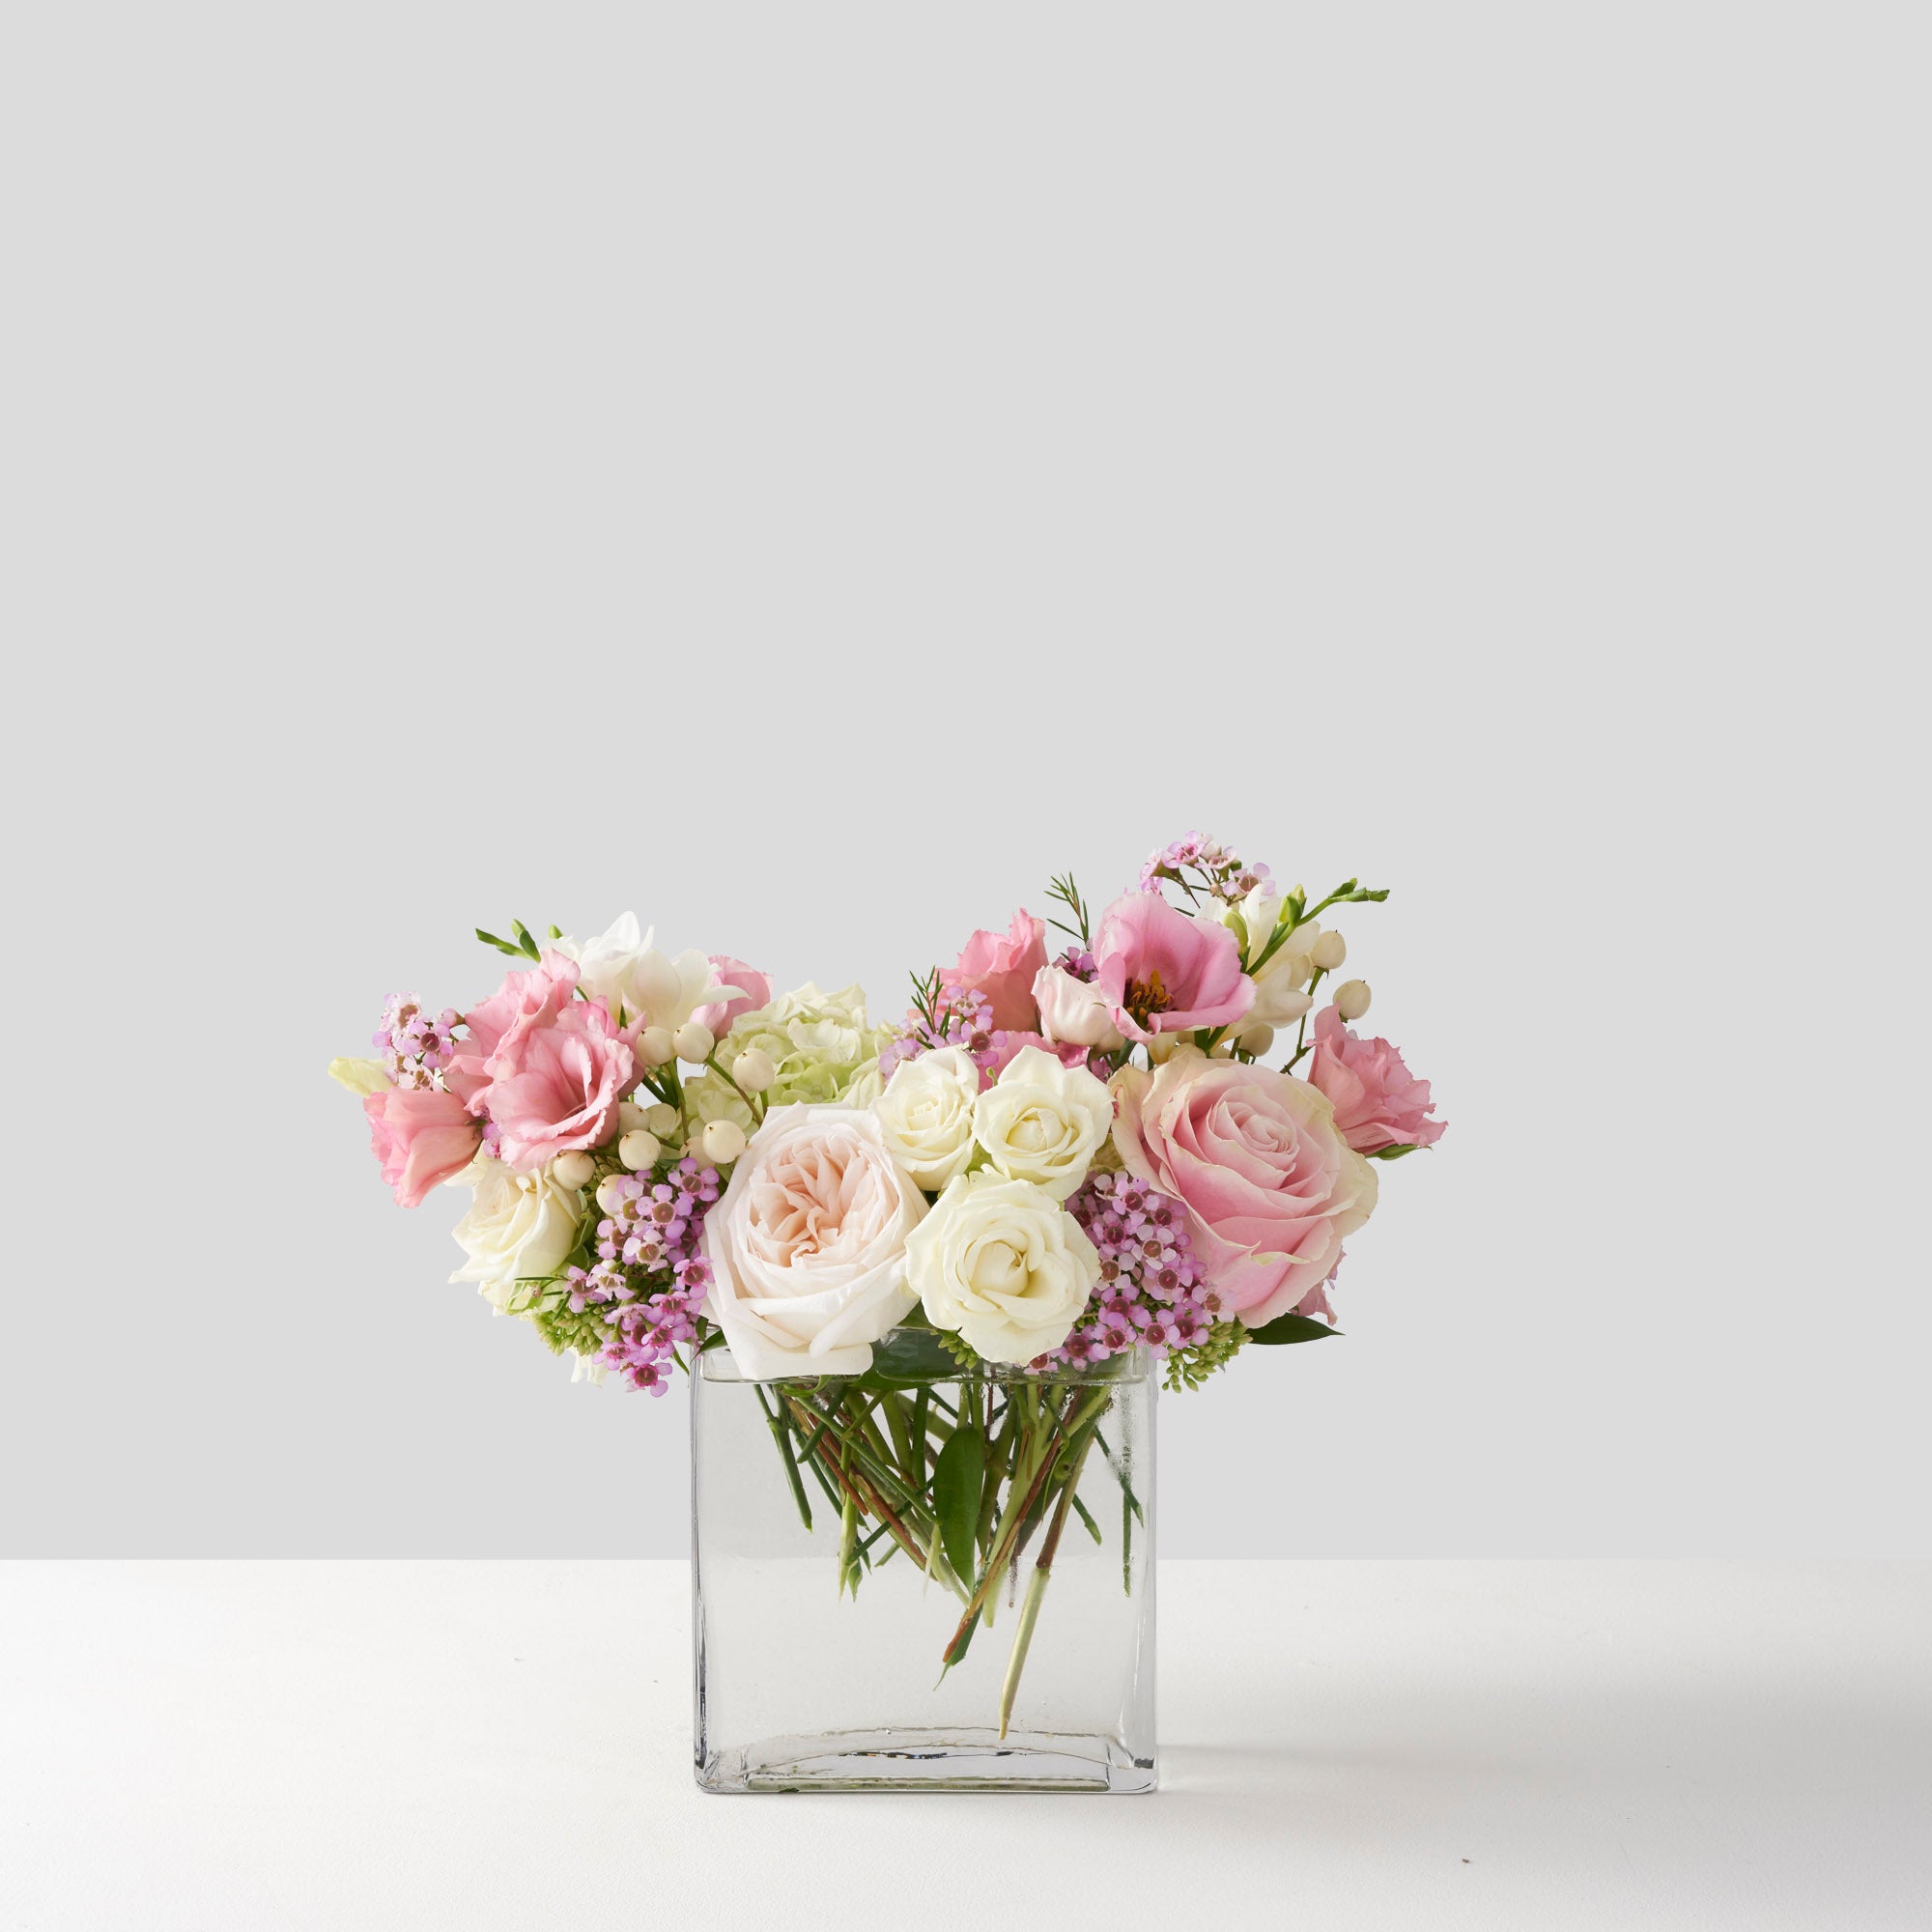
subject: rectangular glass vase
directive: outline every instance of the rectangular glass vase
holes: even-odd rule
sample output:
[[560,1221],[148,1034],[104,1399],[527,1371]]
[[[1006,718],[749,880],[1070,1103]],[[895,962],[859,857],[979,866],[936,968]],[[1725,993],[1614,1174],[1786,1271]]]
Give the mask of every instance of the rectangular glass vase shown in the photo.
[[692,1392],[695,1762],[698,1786],[717,1793],[921,1790],[1138,1793],[1154,1789],[1154,1381],[1141,1351],[1051,1375],[981,1368],[963,1374],[927,1331],[897,1331],[877,1349],[871,1377],[750,1383],[721,1348],[701,1354]]

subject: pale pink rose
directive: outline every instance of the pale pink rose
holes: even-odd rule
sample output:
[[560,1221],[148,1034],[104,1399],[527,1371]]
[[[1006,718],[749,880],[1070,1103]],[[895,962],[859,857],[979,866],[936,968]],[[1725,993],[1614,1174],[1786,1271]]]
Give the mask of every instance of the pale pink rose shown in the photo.
[[1033,994],[1039,1009],[1041,1032],[1057,1042],[1111,1051],[1122,1044],[1122,1037],[1115,1026],[1106,994],[1094,983],[1083,980],[1063,968],[1050,965],[1042,968],[1034,981]]
[[906,1236],[926,1212],[923,1194],[895,1162],[872,1110],[814,1104],[772,1108],[734,1166],[724,1193],[706,1216],[702,1239],[713,1271],[705,1311],[722,1326],[735,1365],[749,1378],[864,1374],[871,1366],[871,1345],[909,1313],[917,1297],[906,1284]]
[[443,1074],[445,1085],[467,1102],[471,1113],[480,1117],[487,1111],[486,1091],[491,1080],[487,1063],[517,1032],[550,1024],[572,1002],[579,980],[579,965],[559,952],[546,948],[536,967],[509,972],[498,990],[464,1015],[467,1034]]
[[1003,934],[981,929],[972,935],[953,968],[942,970],[942,983],[956,990],[980,992],[992,1005],[988,1024],[995,1029],[1037,1032],[1040,1018],[1032,988],[1038,973],[1046,964],[1044,922],[1021,910],[1014,915],[1009,929]]
[[419,1205],[432,1186],[468,1167],[481,1142],[481,1130],[458,1095],[432,1088],[418,1089],[385,1088],[363,1098],[364,1111],[370,1124],[372,1149],[381,1163],[384,1181],[392,1187],[397,1202],[408,1208]]
[[737,989],[733,998],[701,1006],[693,1012],[693,1019],[706,1028],[721,1040],[739,1017],[770,1005],[774,985],[769,976],[728,955],[709,955],[709,962],[714,970],[714,986]]
[[1349,1148],[1336,1127],[1328,1100],[1307,1083],[1268,1067],[1181,1053],[1150,1072],[1130,1066],[1115,1077],[1115,1141],[1126,1169],[1151,1187],[1181,1200],[1188,1211],[1196,1260],[1227,1307],[1253,1327],[1301,1304],[1332,1272],[1345,1238],[1366,1221],[1378,1199],[1375,1166]]
[[1364,1041],[1346,1026],[1332,1004],[1317,1015],[1307,1079],[1331,1101],[1338,1128],[1350,1147],[1362,1154],[1392,1146],[1430,1146],[1445,1131],[1446,1122],[1425,1119],[1434,1107],[1429,1081],[1412,1078],[1396,1047],[1382,1037]]
[[1096,985],[1106,1000],[1113,1019],[1124,1037],[1145,1043],[1159,1035],[1230,1025],[1247,1014],[1257,995],[1254,983],[1243,971],[1240,949],[1231,928],[1186,916],[1156,894],[1125,893],[1105,910],[1093,944]]
[[601,1001],[573,1001],[544,1023],[515,1023],[487,1062],[484,1099],[499,1136],[498,1154],[514,1171],[528,1172],[547,1164],[561,1152],[597,1147],[613,1136],[620,1098],[634,1086],[638,1071],[633,1054]]

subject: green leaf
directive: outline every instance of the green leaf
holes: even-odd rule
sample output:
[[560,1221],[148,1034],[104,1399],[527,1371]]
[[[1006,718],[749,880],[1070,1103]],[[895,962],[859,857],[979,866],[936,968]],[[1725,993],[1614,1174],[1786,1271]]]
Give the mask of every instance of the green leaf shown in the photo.
[[959,1366],[933,1330],[902,1326],[873,1345],[872,1368],[861,1380],[861,1385],[881,1388],[908,1387],[959,1378]]
[[1248,1342],[1264,1345],[1283,1345],[1306,1342],[1337,1335],[1341,1332],[1315,1319],[1289,1312],[1248,1333]]
[[1391,1146],[1370,1151],[1365,1157],[1371,1159],[1391,1161],[1421,1150],[1418,1144]]
[[521,921],[513,919],[512,924],[513,932],[519,943],[520,950],[530,958],[539,959],[541,955],[540,949],[532,936]]
[[521,947],[506,941],[481,928],[474,928],[474,934],[478,940],[511,956],[523,956]]
[[955,1430],[941,1449],[933,1472],[934,1506],[946,1556],[956,1577],[969,1579],[974,1574],[975,1535],[980,1500],[985,1444],[979,1429],[968,1425]]

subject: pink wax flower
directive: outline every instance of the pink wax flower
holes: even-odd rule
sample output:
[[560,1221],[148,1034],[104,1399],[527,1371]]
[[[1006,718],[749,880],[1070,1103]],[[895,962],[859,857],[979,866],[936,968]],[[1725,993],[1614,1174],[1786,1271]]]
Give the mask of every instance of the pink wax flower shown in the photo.
[[1361,1040],[1345,1023],[1332,1004],[1317,1015],[1307,1079],[1332,1102],[1337,1126],[1351,1149],[1364,1154],[1391,1146],[1430,1146],[1445,1131],[1446,1122],[1426,1119],[1434,1107],[1429,1081],[1412,1078],[1397,1049],[1385,1039]]
[[525,1173],[543,1166],[562,1152],[592,1148],[610,1139],[615,1130],[619,1101],[637,1081],[637,1062],[601,1001],[573,1001],[546,1020],[518,1017],[487,1063],[488,1083],[482,1094],[498,1135],[498,1154],[512,1168]]
[[535,968],[509,972],[498,990],[464,1015],[468,1037],[458,1043],[454,1056],[443,1071],[444,1084],[468,1103],[470,1113],[481,1116],[486,1110],[486,1092],[492,1077],[487,1063],[518,1032],[551,1024],[572,1001],[580,978],[577,963],[556,951],[546,949]]
[[481,1130],[458,1095],[434,1088],[386,1088],[364,1097],[363,1108],[370,1125],[372,1150],[381,1163],[384,1181],[391,1186],[398,1204],[410,1208],[421,1204],[432,1186],[468,1167],[481,1141]]
[[1033,991],[1035,979],[1047,962],[1044,922],[1021,910],[1014,915],[1009,929],[1004,934],[982,929],[972,934],[953,968],[941,970],[942,983],[956,992],[979,992],[990,1003],[989,1024],[996,1029],[1037,1032],[1040,1018]]
[[1254,1004],[1257,988],[1243,971],[1239,946],[1229,926],[1191,918],[1155,894],[1132,893],[1122,895],[1105,910],[1094,942],[1096,986],[1104,996],[1117,1027],[1125,1037],[1145,1043],[1161,1034],[1225,1026],[1242,1018]]
[[1129,1174],[1186,1207],[1195,1261],[1224,1305],[1251,1327],[1299,1306],[1316,1313],[1323,1304],[1310,1293],[1327,1281],[1340,1256],[1343,1240],[1369,1218],[1378,1193],[1375,1165],[1346,1146],[1325,1096],[1304,1082],[1264,1065],[1178,1054],[1151,1073],[1130,1065],[1115,1077],[1115,1143]]
[[736,986],[740,996],[696,1008],[692,1019],[707,1028],[716,1038],[723,1039],[739,1017],[770,1005],[773,989],[771,977],[729,955],[709,955],[716,986]]

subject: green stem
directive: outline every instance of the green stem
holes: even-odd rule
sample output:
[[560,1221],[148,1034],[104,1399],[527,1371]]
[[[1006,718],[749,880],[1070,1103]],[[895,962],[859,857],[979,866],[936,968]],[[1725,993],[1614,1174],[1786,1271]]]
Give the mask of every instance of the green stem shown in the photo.
[[785,1467],[788,1481],[802,1522],[809,1532],[812,1529],[812,1520],[801,1474],[792,1449],[791,1433],[785,1417],[781,1398],[777,1406],[767,1401],[762,1384],[753,1383],[754,1388]]
[[1028,1588],[1002,1689],[999,1715],[999,1737],[1005,1739],[1037,1616],[1088,1450],[1092,1447],[1093,1432],[1089,1431],[1072,1454],[1054,1516]]

